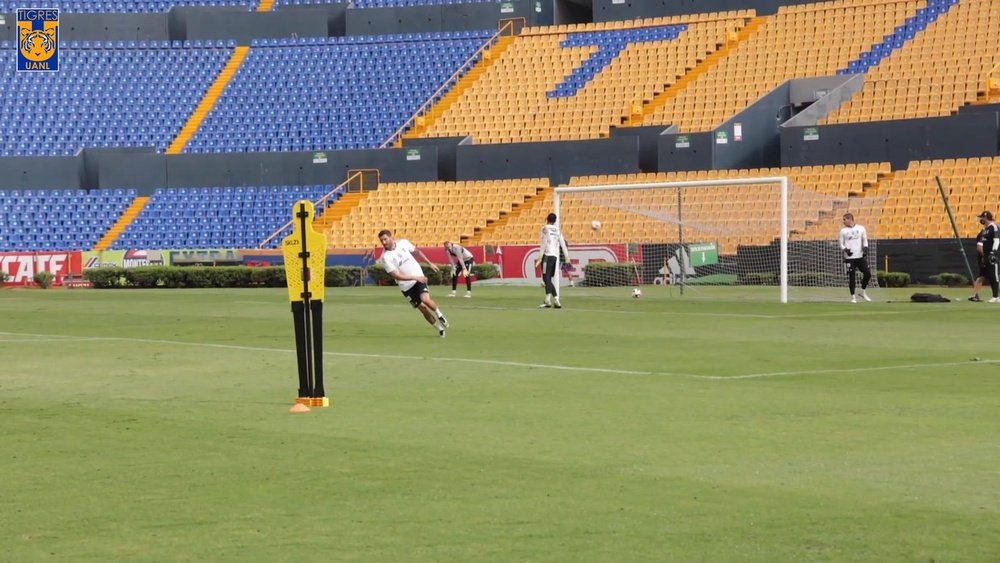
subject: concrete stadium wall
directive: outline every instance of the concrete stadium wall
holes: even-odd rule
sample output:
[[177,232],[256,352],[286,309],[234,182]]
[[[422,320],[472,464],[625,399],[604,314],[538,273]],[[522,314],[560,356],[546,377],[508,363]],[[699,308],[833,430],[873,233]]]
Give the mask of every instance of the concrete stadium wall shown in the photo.
[[677,127],[673,125],[666,126],[659,125],[655,126],[646,126],[611,128],[611,138],[626,137],[637,137],[639,144],[639,163],[641,172],[655,172],[659,171],[658,165],[659,161],[658,154],[661,136],[676,132]]
[[225,7],[207,8],[196,8],[180,7],[172,9],[169,14],[171,39],[182,40],[235,39],[239,45],[249,45],[252,39],[307,37],[326,37],[338,16],[342,19],[346,5],[334,4],[321,7],[303,7],[260,13]]
[[275,153],[215,153],[170,155],[158,154],[149,149],[86,149],[71,157],[0,157],[0,189],[19,189],[75,188],[80,189],[111,188],[136,188],[141,195],[148,195],[158,188],[216,186],[335,184],[344,181],[351,170],[378,168],[382,182],[431,181],[438,179],[438,157],[436,146],[420,147],[416,155],[405,149],[396,149]]
[[708,170],[713,168],[714,137],[711,132],[701,132],[699,133],[681,133],[665,134],[661,136],[658,145],[658,158],[657,171],[663,172],[701,170]]
[[[942,273],[956,273],[968,276],[968,270],[962,256],[959,245],[954,239],[947,240],[935,239],[913,239],[909,240],[878,240],[879,263],[877,270],[885,270],[887,256],[889,271],[910,273],[912,283],[930,283],[930,276]],[[973,276],[978,275],[976,255],[975,239],[963,239],[961,247],[965,249],[966,256],[971,266]],[[987,283],[986,296],[989,292],[989,287]]]
[[800,166],[862,162],[891,162],[894,169],[905,168],[909,161],[977,156],[994,156],[1000,153],[1000,118],[997,113],[982,112],[932,118],[783,128],[781,132],[781,166]]
[[780,6],[814,3],[818,0],[623,0],[593,0],[593,21],[600,22],[654,17],[748,9],[755,9],[758,15],[767,15],[775,13]]
[[600,174],[622,174],[639,172],[639,141],[637,137],[629,136],[609,139],[458,146],[456,150],[457,180],[479,180],[547,177],[553,185],[566,184],[572,176],[580,176]]
[[499,4],[484,3],[478,4],[441,5],[416,6],[401,8],[372,8],[347,10],[345,17],[345,35],[358,35],[414,33],[484,29],[497,29],[500,16]]
[[[166,14],[160,13],[98,14],[69,13],[60,13],[60,21],[59,40],[62,45],[69,41],[101,41],[114,40],[157,41],[170,39]],[[16,13],[7,13],[4,17],[4,24],[0,26],[0,33],[7,41],[16,41]]]
[[77,188],[83,187],[83,162],[82,157],[62,157],[25,156],[21,157],[8,157],[0,158],[0,188],[9,189]]

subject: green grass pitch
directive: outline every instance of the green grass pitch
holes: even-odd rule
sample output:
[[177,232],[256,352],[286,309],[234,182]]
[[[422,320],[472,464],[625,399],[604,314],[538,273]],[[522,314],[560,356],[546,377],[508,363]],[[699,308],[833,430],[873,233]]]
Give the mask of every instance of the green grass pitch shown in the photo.
[[[471,300],[446,298],[443,288],[432,291],[453,324],[444,340],[391,288],[331,289],[327,295],[325,334],[328,409],[289,414],[297,386],[291,315],[284,290],[0,290],[0,561],[540,561],[544,562],[705,561],[1000,561],[1000,352],[996,328],[1000,308],[984,303],[780,303],[671,295],[663,288],[647,288],[642,299],[629,299],[629,289],[565,288],[563,310],[538,310],[542,289],[483,285]],[[954,299],[967,295],[962,289],[943,292]],[[885,296],[905,300],[911,289]]]

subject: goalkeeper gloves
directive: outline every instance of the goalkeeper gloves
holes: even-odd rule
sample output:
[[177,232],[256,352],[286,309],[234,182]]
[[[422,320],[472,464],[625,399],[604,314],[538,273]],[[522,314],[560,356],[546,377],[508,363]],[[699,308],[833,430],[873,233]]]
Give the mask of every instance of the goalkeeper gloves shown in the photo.
[[845,258],[849,258],[851,257],[851,253],[850,249],[846,248],[843,249],[844,256]]

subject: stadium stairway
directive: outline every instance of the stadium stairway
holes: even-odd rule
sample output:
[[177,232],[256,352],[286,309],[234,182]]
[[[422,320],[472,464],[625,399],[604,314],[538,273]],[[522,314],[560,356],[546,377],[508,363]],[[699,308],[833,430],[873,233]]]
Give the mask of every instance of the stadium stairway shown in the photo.
[[118,219],[108,230],[95,244],[93,248],[94,251],[100,251],[107,250],[111,245],[120,235],[135,219],[142,211],[150,199],[148,196],[140,196],[135,198]]
[[765,16],[759,16],[753,18],[729,40],[708,56],[693,69],[667,88],[660,94],[649,100],[645,100],[641,103],[634,103],[628,116],[623,117],[622,122],[625,126],[637,126],[642,124],[646,117],[652,114],[655,110],[668,102],[695,80],[715,65],[748,38],[769,19]]
[[460,98],[462,94],[476,82],[480,77],[517,38],[514,36],[501,36],[493,46],[483,52],[482,59],[466,74],[458,80],[453,88],[424,115],[416,118],[413,127],[396,142],[397,147],[402,146],[402,139],[411,138],[418,138],[446,111],[451,107],[454,102]]
[[334,205],[328,207],[315,221],[315,229],[320,232],[327,232],[335,224],[351,213],[359,204],[367,198],[370,192],[366,191],[359,192],[350,192],[345,194],[338,199]]
[[236,73],[249,52],[249,46],[239,46],[234,48],[229,60],[205,94],[167,150],[165,154],[180,154],[186,145],[198,130],[205,118],[212,109],[233,77]]
[[542,188],[533,196],[526,197],[523,203],[512,205],[511,213],[503,214],[497,221],[487,221],[487,225],[481,228],[477,227],[473,235],[468,237],[463,236],[460,240],[461,244],[466,245],[476,245],[481,244],[485,241],[493,240],[493,236],[494,232],[518,217],[526,210],[533,208],[536,203],[541,201],[545,201],[548,193],[552,192],[552,188]]

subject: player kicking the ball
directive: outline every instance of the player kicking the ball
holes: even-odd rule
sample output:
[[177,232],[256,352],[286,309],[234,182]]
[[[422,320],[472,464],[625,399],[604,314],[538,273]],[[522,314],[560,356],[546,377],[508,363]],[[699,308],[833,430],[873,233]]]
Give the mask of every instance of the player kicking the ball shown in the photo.
[[429,264],[436,273],[439,268],[428,260],[426,256],[409,241],[405,239],[394,240],[391,231],[384,229],[378,233],[379,240],[385,250],[381,258],[386,271],[397,283],[402,293],[414,308],[418,309],[429,323],[437,329],[440,337],[444,338],[449,323],[429,294],[426,277],[414,254]]

